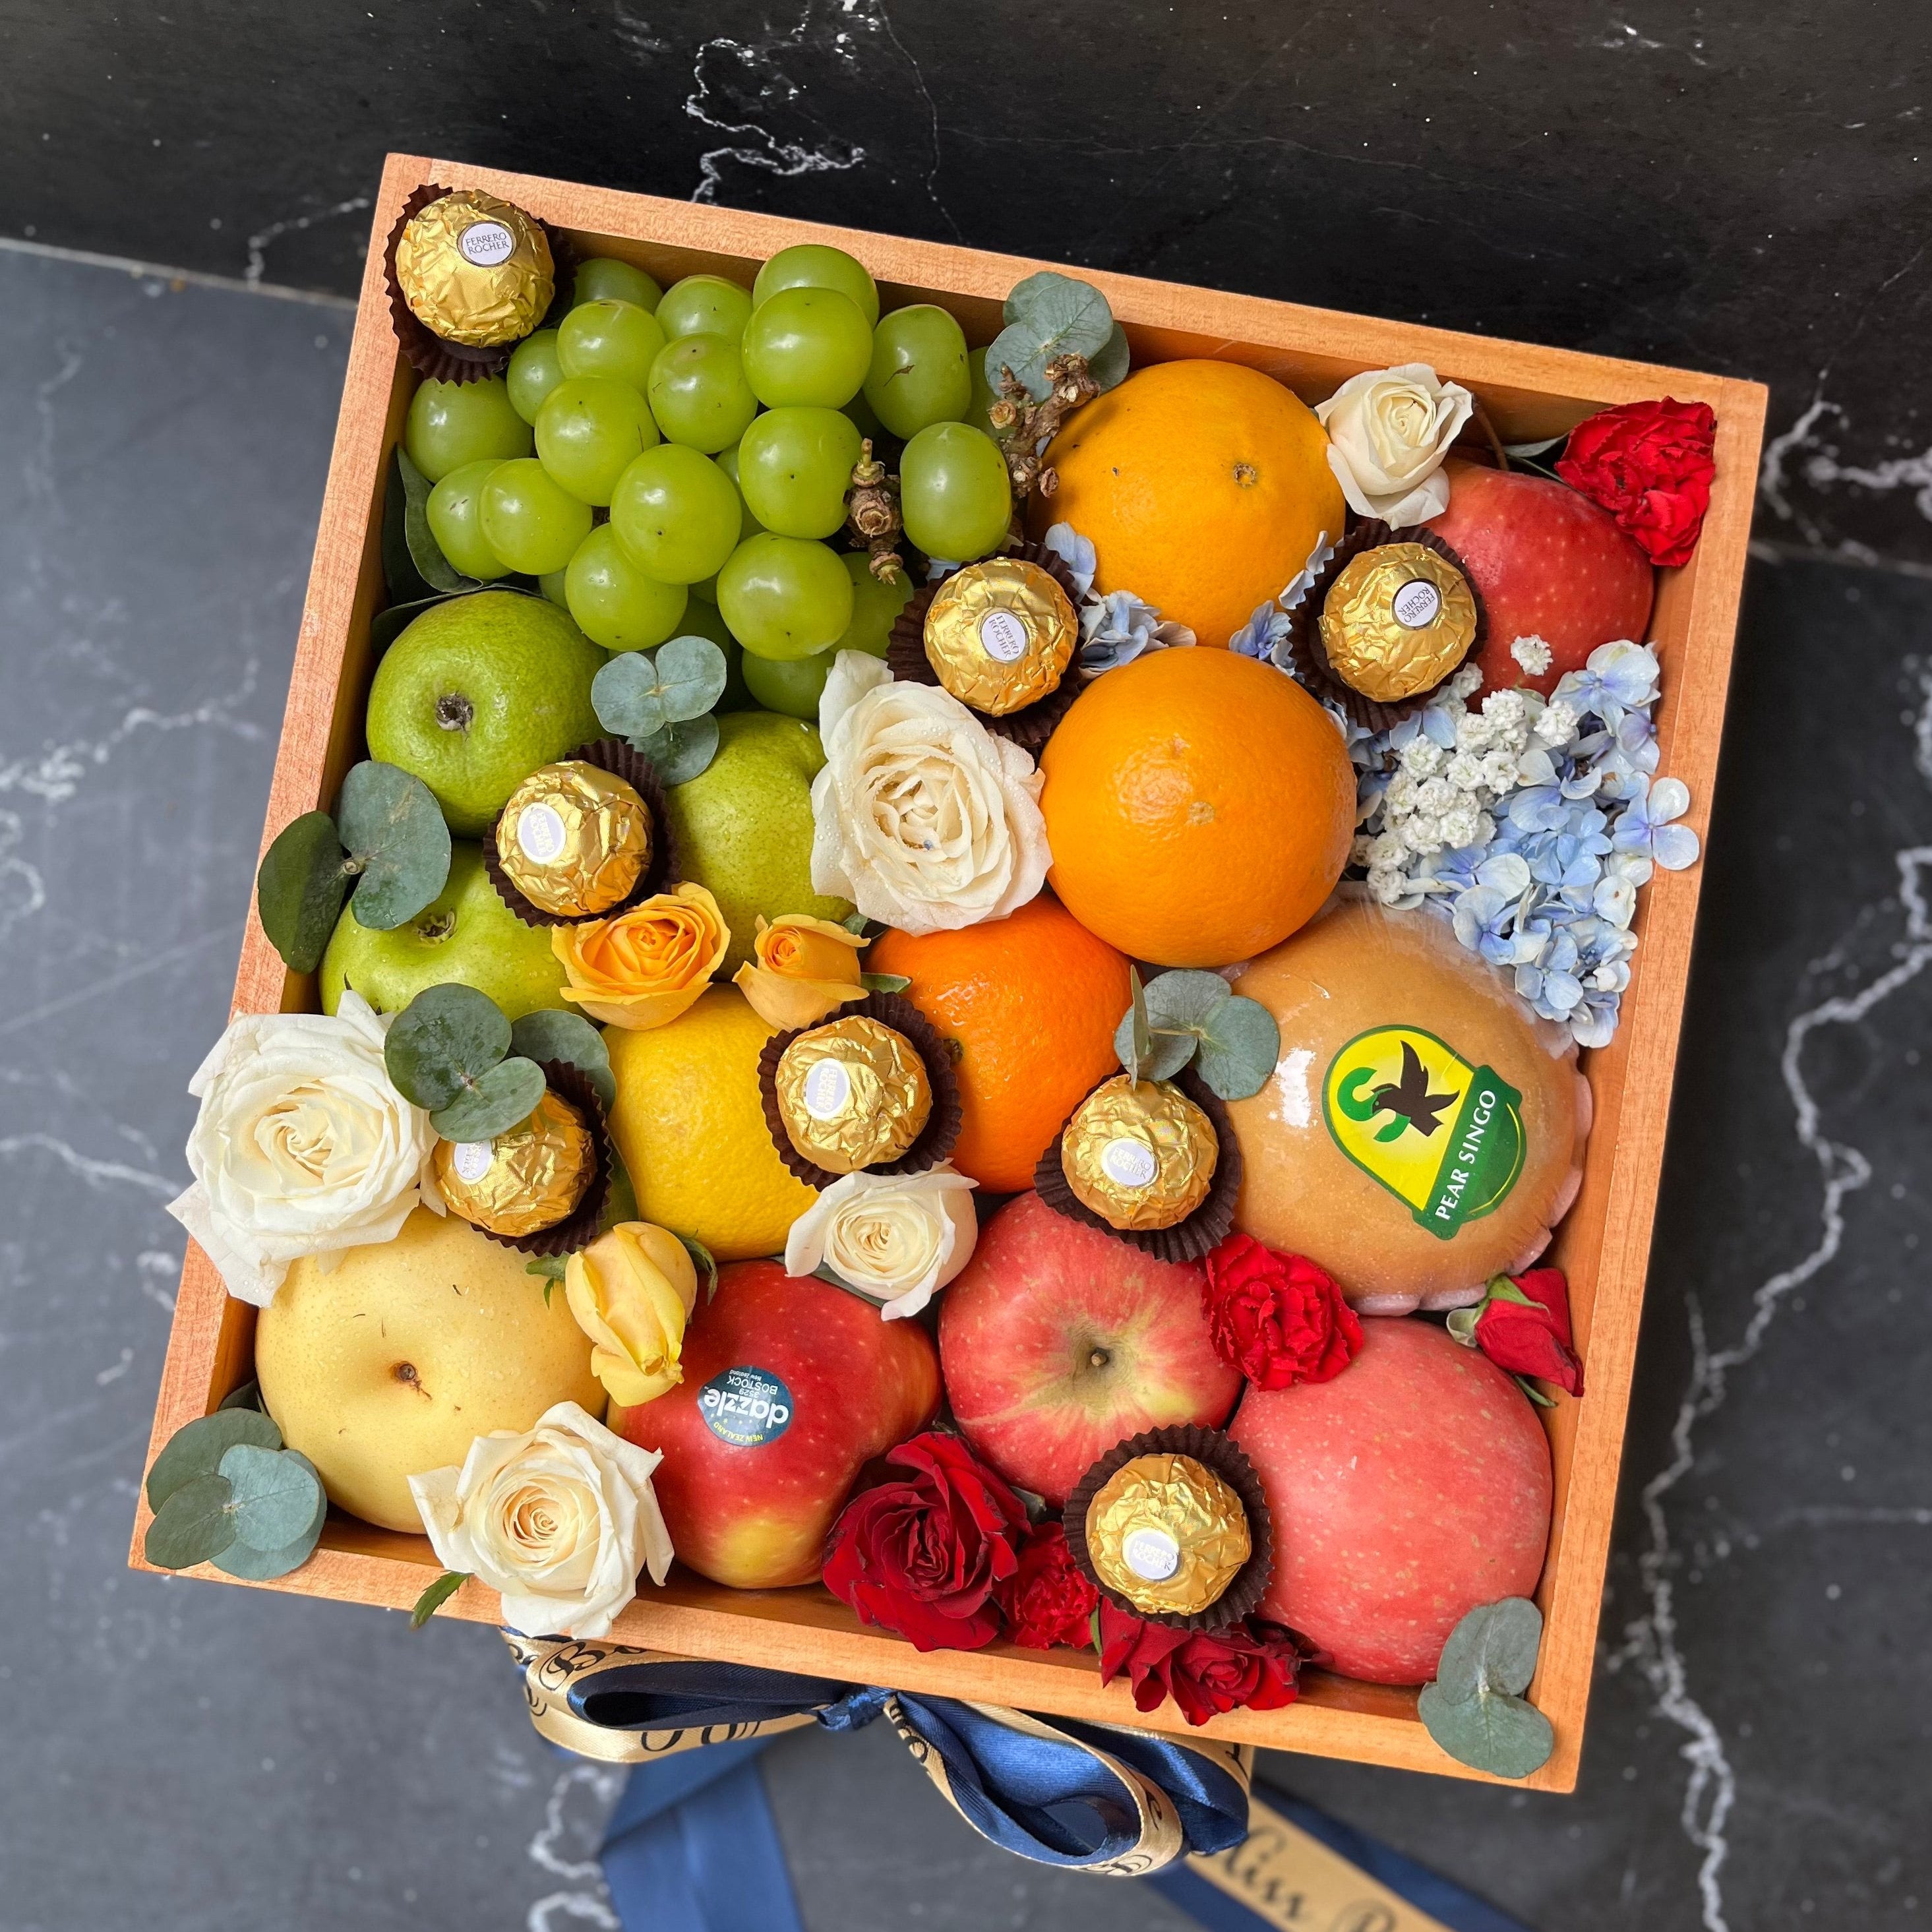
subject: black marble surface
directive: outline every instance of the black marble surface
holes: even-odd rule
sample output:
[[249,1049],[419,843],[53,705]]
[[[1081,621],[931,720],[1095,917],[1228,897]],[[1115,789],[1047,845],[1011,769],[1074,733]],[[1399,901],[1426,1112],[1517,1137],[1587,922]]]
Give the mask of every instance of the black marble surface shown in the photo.
[[[568,1928],[610,1923],[589,1856],[614,1777],[554,1757],[531,1734],[495,1636],[460,1624],[416,1635],[377,1612],[128,1573],[123,1561],[182,1240],[160,1205],[183,1182],[188,1077],[224,1020],[344,364],[346,310],[0,250],[0,1629],[1,1932],[97,1928]],[[1813,1925],[1910,1932],[1932,1912],[1926,1793],[1932,1702],[1924,1582],[1932,1521],[1932,1315],[1924,1296],[1932,942],[1917,868],[1932,863],[1932,586],[1901,575],[1792,560],[1755,568],[1744,620],[1582,1789],[1553,1798],[1305,1759],[1266,1758],[1262,1774],[1459,1878],[1546,1932],[1750,1932]],[[984,1846],[946,1812],[881,1726],[853,1738],[788,1737],[767,1758],[769,1784],[812,1932],[1176,1928],[1183,1922],[1151,1893],[1031,1868]]]

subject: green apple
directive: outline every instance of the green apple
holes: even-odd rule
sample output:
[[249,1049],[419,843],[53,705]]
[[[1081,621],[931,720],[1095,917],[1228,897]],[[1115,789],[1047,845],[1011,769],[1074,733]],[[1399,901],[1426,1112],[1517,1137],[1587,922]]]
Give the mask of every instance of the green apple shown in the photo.
[[716,977],[721,985],[752,956],[756,916],[801,914],[836,921],[853,911],[849,901],[815,893],[809,880],[813,826],[810,786],[825,760],[816,728],[802,721],[761,712],[742,712],[719,717],[719,750],[704,773],[668,793],[668,810],[683,878],[706,886],[716,897],[731,932],[731,948]]
[[453,832],[475,838],[484,832],[522,778],[601,734],[590,698],[590,682],[607,658],[564,613],[547,599],[513,592],[488,591],[453,598],[428,610],[401,632],[379,664],[370,691],[366,734],[371,755],[418,776],[436,796]]
[[605,1396],[590,1370],[590,1346],[560,1293],[547,1298],[518,1251],[493,1243],[465,1221],[418,1208],[392,1241],[346,1250],[326,1273],[312,1257],[297,1259],[256,1326],[255,1366],[264,1403],[287,1444],[314,1462],[332,1503],[384,1528],[421,1532],[421,1522],[407,1485],[408,1476],[463,1463],[473,1438],[496,1430],[524,1432],[553,1404],[573,1400],[601,1418]]
[[505,906],[488,878],[478,845],[457,840],[452,842],[450,873],[443,891],[429,907],[398,928],[382,932],[362,926],[351,906],[344,906],[321,964],[320,988],[323,1012],[334,1015],[345,988],[352,988],[380,1012],[399,1012],[428,986],[459,982],[485,993],[512,1021],[536,1009],[571,1009],[560,994],[565,974],[551,947],[549,928],[527,926]]
[[838,642],[822,652],[800,659],[772,660],[743,653],[741,676],[752,698],[767,710],[815,721],[820,697],[834,660],[841,650],[854,650],[884,658],[894,622],[914,592],[910,577],[902,568],[892,584],[881,583],[872,572],[867,554],[853,551],[842,558],[854,584],[853,620]]

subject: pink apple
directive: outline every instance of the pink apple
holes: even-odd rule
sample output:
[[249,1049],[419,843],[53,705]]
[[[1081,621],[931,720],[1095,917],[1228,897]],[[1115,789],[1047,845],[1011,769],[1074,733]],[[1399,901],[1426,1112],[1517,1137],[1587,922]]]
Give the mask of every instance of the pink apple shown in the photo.
[[1261,1612],[1298,1628],[1329,1653],[1340,1674],[1378,1682],[1414,1684],[1432,1678],[1445,1640],[1468,1610],[1507,1596],[1532,1594],[1540,1576],[1550,1526],[1552,1483],[1549,1444],[1532,1404],[1503,1370],[1421,1318],[1364,1319],[1364,1346],[1352,1364],[1330,1382],[1271,1391],[1250,1389],[1231,1430],[1260,1473],[1272,1517],[1276,1570]]
[[[1652,567],[1642,550],[1606,512],[1568,486],[1543,477],[1452,460],[1444,468],[1452,488],[1449,508],[1426,526],[1462,558],[1483,598],[1487,621],[1486,640],[1474,661],[1484,670],[1486,689],[1527,683],[1547,694],[1563,672],[1580,667],[1598,646],[1618,639],[1645,641],[1654,589]],[[1529,679],[1510,653],[1516,637],[1540,634],[1552,648],[1552,664],[1546,674]]]
[[712,1580],[742,1588],[776,1588],[817,1580],[826,1536],[866,1462],[921,1430],[938,1411],[940,1391],[938,1357],[926,1331],[912,1320],[883,1321],[875,1306],[816,1277],[789,1277],[775,1262],[758,1261],[722,1267],[716,1298],[698,1307],[682,1343],[682,1382],[667,1394],[633,1409],[612,1409],[609,1424],[638,1444],[663,1452],[653,1484],[680,1560]]
[[938,1335],[946,1384],[956,1420],[975,1450],[1010,1480],[1059,1505],[1093,1462],[1122,1439],[1154,1426],[1222,1422],[1239,1393],[1242,1378],[1214,1353],[1202,1308],[1202,1270],[1162,1262],[1098,1231],[1063,1218],[1030,1192],[1015,1197],[984,1226],[972,1260],[944,1295]]

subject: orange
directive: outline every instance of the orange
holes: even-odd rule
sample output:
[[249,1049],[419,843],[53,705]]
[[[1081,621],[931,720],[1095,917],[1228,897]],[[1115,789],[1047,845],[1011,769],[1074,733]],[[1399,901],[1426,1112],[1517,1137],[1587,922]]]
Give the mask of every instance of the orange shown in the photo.
[[1080,924],[1132,957],[1166,966],[1215,968],[1247,958],[1278,944],[1316,913],[1335,884],[1350,852],[1357,796],[1352,770],[1336,727],[1318,704],[1281,670],[1232,652],[1184,648],[1156,651],[1097,677],[1076,700],[1044,748],[1042,806],[1053,860],[1049,881]]
[[1130,1003],[1127,959],[1083,928],[1053,897],[1042,894],[1004,920],[919,936],[889,929],[872,944],[868,970],[906,976],[912,982],[905,994],[956,1046],[964,1121],[951,1162],[992,1191],[1013,1192],[1031,1187],[1036,1163],[1076,1106],[1100,1080],[1118,1070],[1112,1036]]
[[1327,461],[1328,436],[1310,408],[1280,382],[1242,364],[1192,359],[1148,366],[1079,411],[1046,452],[1059,477],[1054,495],[1035,500],[1036,536],[1049,524],[1064,520],[1096,544],[1099,590],[1127,590],[1194,631],[1198,644],[1220,646],[1302,569],[1320,536],[1338,540],[1343,531],[1344,498]]

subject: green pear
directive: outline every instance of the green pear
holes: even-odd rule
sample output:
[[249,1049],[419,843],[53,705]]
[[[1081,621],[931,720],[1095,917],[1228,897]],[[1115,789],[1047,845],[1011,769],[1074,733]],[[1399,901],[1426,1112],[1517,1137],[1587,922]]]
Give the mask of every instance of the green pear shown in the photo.
[[420,914],[398,928],[381,932],[361,926],[351,905],[344,907],[320,969],[323,1012],[334,1014],[345,988],[352,988],[380,1011],[398,1012],[427,987],[447,982],[462,982],[488,994],[512,1021],[540,1007],[572,1010],[560,993],[566,976],[550,946],[550,928],[526,926],[502,904],[488,878],[478,845],[454,840],[448,878],[442,893]]

